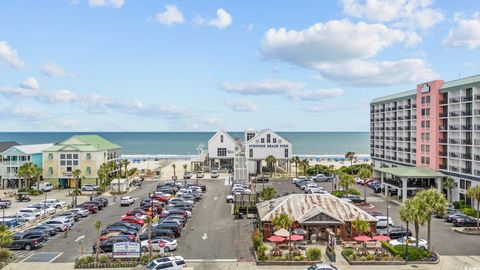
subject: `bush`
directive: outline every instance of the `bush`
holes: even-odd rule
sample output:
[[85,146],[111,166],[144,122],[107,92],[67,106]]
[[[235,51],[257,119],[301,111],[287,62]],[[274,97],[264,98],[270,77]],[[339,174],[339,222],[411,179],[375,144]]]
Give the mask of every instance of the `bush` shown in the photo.
[[4,262],[8,261],[11,256],[11,254],[9,250],[5,249],[4,249],[0,251],[0,261]]
[[92,256],[82,256],[77,259],[77,264],[79,265],[83,265],[88,264],[94,262],[94,257]]
[[321,250],[318,248],[309,248],[306,253],[308,260],[313,261],[317,261],[321,259]]
[[[428,251],[426,250],[421,248],[417,248],[413,246],[408,246],[407,248],[408,260],[413,261],[421,260],[427,257],[431,257],[433,255]],[[390,251],[395,257],[399,258],[403,258],[405,255],[405,245],[401,245],[393,246],[386,242],[382,242],[382,245]]]
[[474,217],[476,217],[477,213],[477,211],[475,209],[471,208],[464,208],[461,210],[464,214]]
[[99,262],[102,263],[108,263],[109,261],[109,257],[106,255],[101,255],[99,258]]
[[374,258],[374,256],[370,254],[369,253],[366,257],[366,260],[369,261],[373,260]]
[[299,255],[300,256],[294,256],[293,259],[295,261],[301,261],[305,258],[304,257]]
[[262,233],[258,230],[255,230],[252,235],[252,239],[253,245],[255,250],[257,250],[259,246],[263,244],[263,237]]
[[342,253],[344,255],[348,257],[355,253],[355,251],[351,248],[347,248],[343,250]]
[[345,196],[346,194],[346,192],[341,190],[336,190],[331,192],[332,195],[340,198]]
[[263,243],[259,246],[258,246],[257,250],[258,260],[262,261],[267,259],[265,252],[266,252],[267,248]]
[[355,189],[351,188],[350,187],[347,191],[347,194],[354,195],[361,195],[361,193]]
[[[143,254],[140,258],[140,264],[145,265],[148,263],[149,263],[148,254]],[[152,258],[152,260],[154,260],[158,258],[158,256],[157,255],[153,255]]]

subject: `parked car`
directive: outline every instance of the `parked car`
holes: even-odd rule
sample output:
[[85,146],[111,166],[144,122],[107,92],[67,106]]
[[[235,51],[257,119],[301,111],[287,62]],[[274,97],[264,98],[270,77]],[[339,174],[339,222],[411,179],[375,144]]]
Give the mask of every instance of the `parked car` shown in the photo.
[[[151,238],[166,237],[173,238],[171,239],[175,238],[175,235],[173,231],[169,229],[155,229],[157,230],[152,230],[151,234]],[[144,240],[148,239],[148,235],[147,231],[144,231],[143,233],[138,236],[140,237],[138,237],[140,241],[144,241]]]
[[19,219],[21,218],[15,217],[5,217],[0,219],[0,225],[5,225],[9,228],[12,228],[20,225]]
[[137,231],[138,232],[141,228],[141,226],[137,224],[133,224],[126,222],[121,221],[117,221],[117,222],[111,224],[107,226],[107,228],[111,226],[122,226],[128,229]]
[[58,209],[59,208],[63,208],[67,207],[67,203],[63,201],[57,200],[59,199],[46,199],[48,200],[40,201],[48,205],[50,205]]
[[135,200],[133,197],[129,196],[125,196],[120,199],[120,205],[123,206],[129,206],[133,204]]
[[[37,183],[34,183],[31,187],[32,190],[41,190],[45,192],[51,191],[53,189],[53,185],[49,182],[40,182],[39,184]],[[37,187],[37,184],[39,185]]]
[[[416,246],[416,238],[409,236],[407,240],[407,237],[403,237],[398,239],[390,240],[389,242],[392,246],[401,245],[405,245],[405,243],[409,246]],[[422,239],[419,239],[419,243],[418,244],[419,248],[427,249],[428,244],[426,240]]]
[[167,270],[180,270],[186,268],[186,264],[182,256],[176,256],[174,257],[166,257],[158,259],[153,260],[144,267],[148,270],[154,270],[158,269]]
[[94,197],[92,201],[94,201],[99,202],[103,204],[103,208],[104,207],[108,206],[109,202],[109,201],[106,197],[100,196],[98,197]]
[[12,205],[12,201],[7,199],[0,199],[0,208],[5,209],[3,208],[8,208]]
[[121,218],[121,221],[126,222],[133,224],[137,224],[141,226],[143,226],[145,223],[143,219],[138,218],[134,216],[126,216]]
[[389,226],[387,230],[386,226],[385,228],[378,229],[377,232],[379,234],[388,236],[392,239],[397,239],[402,238],[406,236],[412,236],[411,230],[403,227],[393,226]]
[[219,174],[217,170],[212,170],[211,174],[211,178],[218,178],[219,176]]
[[477,221],[475,218],[468,216],[464,216],[466,217],[457,217],[453,219],[453,225],[457,227],[472,227],[477,226]]
[[94,191],[98,189],[99,188],[95,185],[91,184],[84,184],[86,185],[82,185],[81,190],[84,191]]
[[464,214],[460,211],[456,211],[452,213],[445,216],[445,221],[448,222],[452,223],[455,218],[460,217],[466,217],[468,216]]
[[29,250],[38,248],[42,246],[45,241],[45,239],[42,234],[24,232],[22,233],[17,233],[13,234],[12,239],[13,239],[12,243],[8,246],[7,247],[11,249],[24,249],[28,251]]
[[[380,228],[387,227],[389,225],[394,226],[394,223],[392,218],[390,217],[387,218],[386,216],[376,216],[374,217],[378,220],[376,226],[378,227],[376,228]],[[388,219],[388,223],[387,221]]]
[[182,229],[182,225],[177,224],[173,224],[169,223],[170,224],[164,224],[160,223],[154,227],[154,230],[159,229],[167,229],[172,230],[176,238],[181,236]]
[[204,176],[204,172],[201,170],[196,172],[196,177],[199,178],[203,178]]
[[169,252],[177,249],[177,240],[171,238],[165,237],[161,237],[159,238],[151,239],[150,244],[148,240],[145,240],[141,242],[141,248],[143,252],[147,252],[149,250],[149,246],[151,246],[153,251],[161,251],[160,244],[161,243],[165,244],[163,248],[164,252]]
[[38,203],[40,204],[29,205],[28,208],[35,208],[39,210],[41,215],[45,215],[54,214],[56,213],[56,208],[54,208],[45,204],[42,204]]
[[262,176],[258,176],[256,179],[256,182],[259,183],[268,183],[269,181],[269,177],[264,175],[260,175]]
[[310,266],[304,269],[307,270],[340,270],[340,269],[336,267],[331,264],[327,263],[323,263],[319,264],[315,264]]
[[41,214],[40,210],[39,210],[36,208],[21,208],[23,209],[19,209],[16,213],[17,214],[21,214],[25,213],[31,215],[33,215],[38,218]]
[[58,232],[58,231],[55,226],[48,225],[44,224],[40,224],[32,228],[35,229],[37,229],[44,230],[49,232],[49,236],[53,236],[57,234]]
[[46,221],[41,224],[46,225],[54,226],[58,232],[67,230],[68,229],[71,227],[70,223],[64,220],[48,220]]
[[[124,237],[112,237],[108,239],[100,242],[99,247],[100,250],[106,253],[112,252],[114,243],[126,242],[130,242],[130,240],[128,238]],[[96,244],[94,244],[92,250],[93,248],[93,252],[96,252]]]
[[183,178],[186,179],[191,179],[192,177],[192,172],[185,172]]
[[99,210],[97,205],[95,204],[82,203],[82,204],[76,206],[83,209],[89,211],[90,214],[93,214],[98,212]]
[[81,208],[74,208],[72,209],[67,212],[71,212],[80,216],[81,217],[86,217],[90,214],[89,210]]

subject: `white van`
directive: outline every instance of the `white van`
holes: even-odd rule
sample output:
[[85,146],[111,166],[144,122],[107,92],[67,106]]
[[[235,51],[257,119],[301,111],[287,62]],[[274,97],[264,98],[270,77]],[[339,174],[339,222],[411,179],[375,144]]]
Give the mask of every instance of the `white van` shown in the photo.
[[[38,189],[43,191],[46,192],[51,191],[53,188],[52,184],[49,182],[40,182],[39,185]],[[39,183],[34,183],[31,187],[31,189],[36,190],[37,190],[37,184]]]

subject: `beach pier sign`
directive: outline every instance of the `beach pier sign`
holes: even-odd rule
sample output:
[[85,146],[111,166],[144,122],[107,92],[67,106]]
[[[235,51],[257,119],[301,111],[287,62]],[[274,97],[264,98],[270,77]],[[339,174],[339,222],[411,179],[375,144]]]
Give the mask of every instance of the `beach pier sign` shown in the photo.
[[113,248],[113,253],[112,251],[113,258],[140,258],[141,254],[140,243],[130,242],[121,242],[117,243],[114,243]]

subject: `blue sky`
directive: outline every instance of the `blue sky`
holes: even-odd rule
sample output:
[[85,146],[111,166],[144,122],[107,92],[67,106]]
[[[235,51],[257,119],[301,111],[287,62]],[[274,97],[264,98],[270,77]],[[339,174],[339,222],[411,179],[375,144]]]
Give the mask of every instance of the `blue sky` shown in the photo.
[[419,83],[434,79],[450,80],[479,73],[480,21],[480,2],[476,0],[347,0],[315,1],[176,1],[151,0],[20,0],[0,2],[0,131],[185,131],[226,129],[267,128],[284,131],[367,131],[369,127],[369,101],[374,97],[412,89]]

